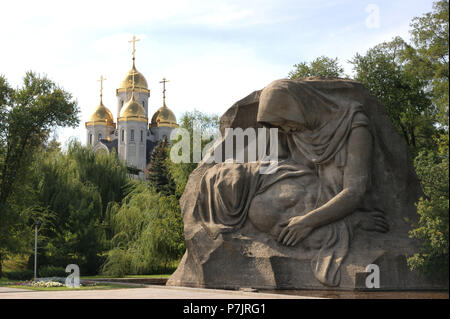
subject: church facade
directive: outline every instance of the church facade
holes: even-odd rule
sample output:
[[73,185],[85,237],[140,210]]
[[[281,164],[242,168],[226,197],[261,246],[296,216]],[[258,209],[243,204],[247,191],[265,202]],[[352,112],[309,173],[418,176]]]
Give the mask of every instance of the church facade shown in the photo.
[[117,152],[120,159],[126,161],[130,175],[135,178],[144,178],[147,166],[150,161],[151,152],[161,139],[170,139],[171,131],[178,126],[174,113],[167,106],[165,100],[165,89],[166,79],[162,79],[163,89],[163,105],[149,117],[151,110],[149,106],[150,90],[144,76],[135,68],[135,43],[137,39],[133,36],[133,60],[132,67],[116,90],[117,105],[116,122],[111,111],[102,102],[103,88],[103,77],[100,78],[100,102],[89,119],[85,124],[87,136],[86,145],[93,147],[95,151]]

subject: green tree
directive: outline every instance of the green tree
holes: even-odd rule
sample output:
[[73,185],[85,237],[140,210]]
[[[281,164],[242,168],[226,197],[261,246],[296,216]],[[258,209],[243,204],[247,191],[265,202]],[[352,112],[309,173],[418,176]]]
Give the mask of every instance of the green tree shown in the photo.
[[421,151],[415,160],[416,171],[420,180],[426,197],[420,199],[417,205],[419,221],[415,227],[410,233],[412,237],[420,239],[422,243],[421,251],[408,259],[409,266],[413,269],[418,269],[427,274],[434,277],[448,277],[449,221],[449,152],[448,117],[449,97],[448,93],[449,83],[449,1],[436,1],[433,6],[433,11],[413,19],[411,32],[415,50],[408,52],[408,57],[412,62],[412,68],[418,77],[425,81],[426,89],[431,93],[432,103],[437,111],[435,117],[436,125],[439,129],[439,135],[434,138],[439,149],[428,149]]
[[111,224],[115,233],[112,242],[112,248],[109,252],[102,271],[106,274],[120,276],[127,274],[142,274],[160,272],[166,272],[173,268],[184,253],[184,242],[183,225],[178,202],[174,195],[165,196],[143,181],[132,181],[129,186],[129,193],[121,203],[110,207]]
[[415,160],[416,171],[421,182],[426,197],[420,199],[416,206],[420,217],[417,226],[410,233],[412,237],[420,239],[423,244],[420,252],[409,258],[408,263],[411,269],[418,269],[427,274],[437,277],[444,276],[448,279],[449,237],[449,177],[448,139],[447,142],[438,154],[431,152],[421,152]]
[[434,125],[436,109],[431,102],[430,94],[426,90],[426,82],[414,73],[413,62],[408,57],[414,49],[398,36],[390,42],[385,42],[369,49],[365,55],[356,54],[351,62],[356,72],[355,79],[365,85],[378,99],[385,107],[394,125],[410,147],[413,154],[424,148],[436,148],[433,137],[439,135]]
[[427,13],[421,17],[414,18],[411,24],[412,29],[411,31],[412,39],[417,55],[410,57],[413,59],[414,67],[417,76],[427,81],[428,87],[432,93],[433,102],[437,107],[439,111],[437,120],[443,125],[448,128],[449,108],[449,12],[449,0],[434,1],[432,12]]
[[42,255],[40,265],[65,266],[70,263],[77,263],[84,274],[96,274],[99,268],[104,261],[103,255],[108,248],[107,242],[112,236],[106,213],[108,207],[122,200],[125,194],[124,188],[128,182],[127,172],[125,164],[119,160],[116,153],[94,152],[92,148],[82,146],[79,142],[71,141],[68,146],[67,151],[62,152],[57,148],[44,147],[38,159],[34,164],[33,174],[25,188],[33,189],[35,194],[34,199],[35,204],[53,213],[50,223],[43,223],[44,228],[39,232],[44,236],[40,241]]
[[7,253],[20,250],[21,242],[15,239],[24,238],[20,234],[25,231],[23,225],[27,223],[26,216],[13,209],[19,197],[15,196],[27,175],[35,157],[36,151],[48,137],[51,130],[58,126],[62,127],[69,126],[74,127],[79,123],[77,105],[70,94],[59,87],[46,77],[42,77],[32,72],[26,72],[22,87],[15,90],[11,89],[4,77],[0,77],[0,218],[1,222],[0,227],[0,275],[2,269],[1,264]]
[[341,67],[337,58],[333,59],[325,56],[322,56],[317,58],[311,62],[303,62],[294,65],[294,70],[290,71],[288,75],[289,79],[297,79],[304,78],[312,76],[325,77],[344,77],[344,69]]
[[[194,133],[201,137],[200,146],[201,149],[213,140],[215,133],[218,132],[220,123],[219,116],[206,114],[196,110],[194,111],[184,113],[180,121],[180,127],[187,130],[189,132],[190,140],[190,163],[173,163],[168,157],[166,163],[176,184],[176,195],[179,199],[182,195],[190,174],[198,165],[194,160],[193,152],[194,150]],[[176,143],[177,141],[172,141],[172,143]]]
[[24,83],[23,87],[16,90],[10,96],[6,103],[7,112],[6,121],[2,125],[3,130],[0,135],[5,136],[2,146],[5,153],[1,165],[0,203],[5,204],[9,196],[13,191],[18,176],[25,166],[30,164],[30,161],[33,157],[33,153],[42,143],[47,138],[49,133],[54,127],[58,126],[62,127],[67,126],[76,127],[79,122],[77,105],[70,94],[60,88],[53,82],[45,77],[41,77],[29,71],[24,78]]
[[147,178],[157,192],[160,192],[166,195],[173,195],[175,192],[175,183],[167,166],[168,150],[168,139],[163,139],[165,140],[160,141],[153,151],[152,151],[150,164],[148,165],[148,169]]

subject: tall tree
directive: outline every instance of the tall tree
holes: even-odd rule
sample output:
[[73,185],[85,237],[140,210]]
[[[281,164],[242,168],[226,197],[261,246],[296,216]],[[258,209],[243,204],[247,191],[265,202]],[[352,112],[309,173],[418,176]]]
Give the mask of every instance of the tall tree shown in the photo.
[[449,14],[449,0],[442,0],[434,3],[432,12],[427,13],[423,16],[414,18],[411,24],[412,30],[411,29],[412,41],[418,54],[412,56],[415,71],[417,75],[427,81],[428,87],[432,93],[433,102],[437,107],[439,111],[437,119],[440,123],[448,128],[449,111]]
[[325,56],[322,56],[317,58],[311,62],[303,62],[294,65],[294,69],[288,73],[288,77],[291,79],[297,79],[304,78],[312,76],[325,77],[344,77],[344,71],[339,62],[337,58],[333,59]]
[[14,200],[10,200],[21,184],[29,171],[37,150],[47,138],[52,129],[58,126],[62,127],[69,126],[74,127],[79,123],[77,103],[72,99],[71,94],[63,90],[46,77],[42,77],[32,72],[27,72],[24,78],[22,87],[15,90],[11,89],[5,78],[0,76],[0,221],[0,276],[1,274],[1,263],[7,253],[19,249],[21,234],[27,216],[23,216],[23,212],[19,212],[13,209]]
[[161,140],[152,152],[150,164],[148,165],[148,169],[147,178],[150,182],[157,192],[160,192],[166,195],[173,195],[175,192],[175,183],[168,168],[166,163],[168,156],[168,141],[166,137],[164,140]]
[[356,54],[352,61],[356,74],[355,79],[365,85],[378,99],[385,107],[394,125],[410,147],[411,151],[416,152],[425,147],[433,147],[433,141],[432,136],[437,134],[434,124],[436,111],[431,102],[430,95],[426,90],[426,82],[416,75],[412,66],[412,61],[407,57],[407,53],[415,50],[398,36],[390,42],[385,42],[369,49],[365,55]]
[[[44,221],[39,233],[43,236],[40,240],[41,254],[40,265],[66,266],[71,263],[77,263],[84,274],[96,274],[103,261],[102,256],[108,247],[107,242],[112,236],[109,225],[109,219],[106,211],[109,206],[121,201],[124,195],[124,189],[129,181],[125,164],[113,153],[99,152],[95,153],[92,148],[84,147],[77,141],[70,141],[66,151],[61,151],[56,147],[52,149],[52,141],[40,151],[33,164],[32,169],[27,179],[20,188],[33,191],[34,195],[32,201],[34,206],[52,212],[51,220]],[[23,203],[23,207],[32,207],[30,202]]]
[[415,228],[410,231],[410,235],[415,238],[421,240],[422,244],[420,251],[408,259],[409,266],[413,269],[418,269],[433,277],[440,278],[448,281],[449,261],[449,171],[448,144],[438,152],[420,152],[415,161],[416,171],[420,180],[425,196],[418,201],[417,205],[417,209],[419,216],[419,220]]
[[112,249],[108,252],[106,261],[103,267],[103,273],[110,275],[121,276],[127,274],[145,274],[161,272],[167,273],[169,266],[172,270],[185,251],[184,243],[183,224],[178,201],[174,195],[167,196],[141,181],[133,181],[128,188],[129,193],[121,203],[110,207],[111,223],[115,234],[112,240]]
[[434,3],[432,12],[413,19],[411,32],[415,50],[409,52],[408,58],[412,61],[411,67],[415,72],[416,76],[424,80],[426,84],[426,88],[431,94],[433,106],[437,110],[435,118],[439,133],[438,137],[434,138],[439,146],[437,150],[431,149],[425,149],[420,152],[415,160],[416,171],[420,179],[425,196],[419,200],[417,205],[419,217],[419,222],[411,232],[411,236],[422,240],[422,246],[419,252],[407,260],[412,269],[418,269],[434,277],[445,277],[448,282],[449,236],[449,137],[448,133],[449,97],[449,4],[448,0],[442,0]]
[[0,135],[5,137],[1,146],[5,153],[0,168],[0,204],[5,204],[9,196],[13,191],[18,176],[25,166],[30,164],[34,152],[48,136],[50,131],[58,126],[63,127],[68,126],[75,127],[79,124],[77,103],[72,98],[71,94],[63,90],[46,77],[42,77],[32,72],[28,72],[24,78],[24,83],[22,87],[14,91],[6,102],[7,113],[4,123],[0,126],[1,130]]

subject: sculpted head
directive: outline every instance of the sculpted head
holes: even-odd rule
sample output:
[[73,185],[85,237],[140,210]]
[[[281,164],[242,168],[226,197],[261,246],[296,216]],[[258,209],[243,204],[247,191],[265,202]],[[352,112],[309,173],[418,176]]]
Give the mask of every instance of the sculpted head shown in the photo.
[[289,89],[289,80],[278,80],[271,83],[262,90],[260,97],[258,112],[257,117],[257,121],[265,126],[272,127],[277,127],[288,133],[303,130],[307,124],[305,116],[301,109],[297,100]]
[[260,97],[257,116],[257,121],[266,126],[275,126],[280,128],[287,132],[297,132],[307,130],[313,130],[332,120],[339,115],[342,110],[335,103],[316,91],[306,80],[296,80],[280,79],[272,82],[262,90]]

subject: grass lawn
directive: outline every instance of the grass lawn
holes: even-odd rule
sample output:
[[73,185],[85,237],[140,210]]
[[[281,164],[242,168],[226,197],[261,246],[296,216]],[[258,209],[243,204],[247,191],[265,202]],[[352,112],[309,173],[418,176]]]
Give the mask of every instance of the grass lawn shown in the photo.
[[82,286],[78,288],[70,288],[65,286],[61,287],[35,287],[23,285],[16,284],[21,281],[10,280],[5,278],[0,278],[0,287],[4,287],[24,289],[39,291],[53,291],[76,290],[101,290],[110,289],[133,288],[140,288],[139,286],[133,285],[122,284],[98,283],[94,286]]
[[[0,287],[6,287],[24,289],[32,290],[37,291],[48,291],[81,290],[101,290],[110,289],[133,288],[140,288],[136,285],[132,285],[124,283],[103,283],[97,282],[96,286],[82,286],[78,288],[69,288],[65,286],[61,287],[36,287],[18,284],[23,281],[17,280],[13,280],[9,279],[2,277],[4,278],[0,278]],[[169,278],[172,274],[159,274],[157,275],[127,275],[119,278]],[[85,280],[105,279],[110,278],[118,278],[113,276],[96,275],[94,276],[81,276],[80,279]]]
[[15,282],[6,278],[2,277],[1,279],[0,277],[0,286],[4,286],[12,283]]
[[103,290],[112,289],[133,288],[141,288],[137,286],[136,286],[117,284],[98,284],[100,285],[92,286],[85,286],[77,288],[70,288],[65,286],[61,287],[36,287],[17,285],[7,285],[7,287],[25,289],[37,291],[61,291],[72,290],[70,291],[77,290]]

